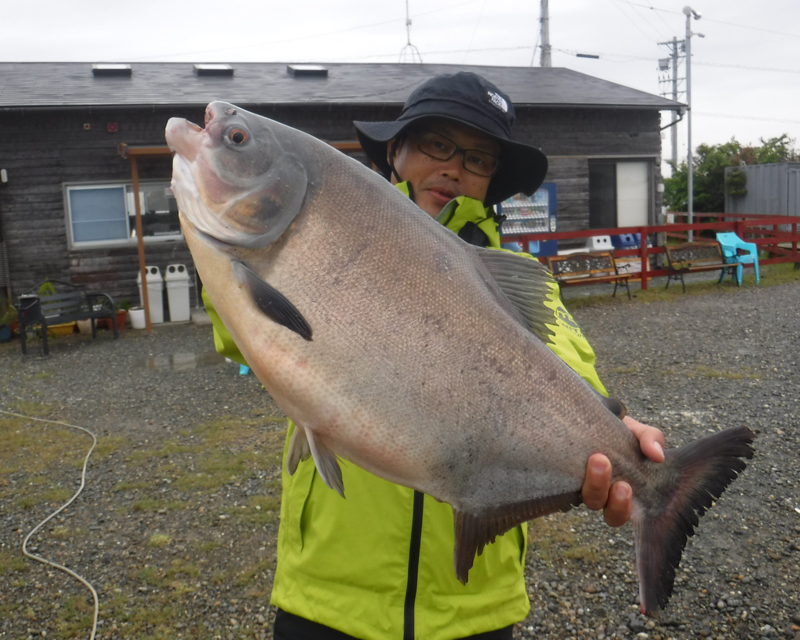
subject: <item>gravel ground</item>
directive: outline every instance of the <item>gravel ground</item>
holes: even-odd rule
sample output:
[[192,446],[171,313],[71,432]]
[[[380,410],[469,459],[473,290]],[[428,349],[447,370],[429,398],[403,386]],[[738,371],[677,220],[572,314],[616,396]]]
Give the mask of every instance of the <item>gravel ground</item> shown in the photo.
[[[116,342],[105,332],[94,341],[82,334],[53,340],[49,359],[33,353],[23,359],[17,343],[0,345],[0,408],[91,428],[100,439],[90,461],[84,494],[31,540],[30,550],[73,568],[95,585],[102,603],[98,638],[269,638],[272,632],[268,598],[274,569],[283,417],[253,375],[245,376],[213,354],[209,326],[158,326],[151,336],[127,329]],[[631,527],[609,530],[598,515],[582,509],[532,523],[528,579],[533,612],[515,631],[516,638],[800,639],[800,466],[798,459],[800,404],[800,283],[766,287],[726,288],[705,296],[684,296],[673,302],[627,303],[581,308],[574,313],[597,352],[601,378],[639,420],[663,427],[669,444],[677,445],[726,426],[747,425],[758,433],[756,458],[706,517],[687,548],[670,605],[657,621],[646,620],[637,610]],[[89,637],[92,606],[88,591],[62,573],[24,559],[19,548],[28,531],[71,496],[80,481],[80,466],[91,439],[69,428],[0,415],[0,638]]]

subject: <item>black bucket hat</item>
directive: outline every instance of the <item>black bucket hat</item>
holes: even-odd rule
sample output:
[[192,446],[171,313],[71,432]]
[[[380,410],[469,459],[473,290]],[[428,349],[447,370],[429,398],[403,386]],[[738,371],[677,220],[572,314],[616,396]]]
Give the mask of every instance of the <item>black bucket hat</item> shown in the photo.
[[388,179],[392,173],[387,159],[387,143],[413,124],[425,118],[438,117],[461,123],[479,130],[497,140],[501,147],[501,158],[498,172],[492,177],[485,200],[485,205],[494,205],[518,193],[532,195],[542,183],[547,172],[548,162],[546,156],[535,147],[511,141],[511,130],[515,120],[514,106],[508,96],[482,77],[470,72],[460,72],[453,75],[441,75],[431,78],[411,93],[397,121],[387,122],[354,122],[361,145],[369,158]]

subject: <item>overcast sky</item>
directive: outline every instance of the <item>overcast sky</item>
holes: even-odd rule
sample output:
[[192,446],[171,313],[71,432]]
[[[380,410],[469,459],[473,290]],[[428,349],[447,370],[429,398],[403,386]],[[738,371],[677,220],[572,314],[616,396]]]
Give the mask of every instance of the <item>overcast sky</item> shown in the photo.
[[[191,0],[140,0],[134,3],[111,0],[0,0],[0,61],[70,61],[109,62],[172,61],[201,62],[278,61],[398,62],[407,42],[405,0],[292,0],[277,2],[273,0]],[[703,16],[690,27],[706,37],[692,37],[692,75],[693,143],[722,143],[735,137],[744,144],[787,133],[796,140],[800,139],[800,3],[793,0],[692,0],[692,7]],[[550,0],[550,34],[553,66],[564,67],[655,94],[672,89],[659,82],[659,59],[668,57],[670,51],[657,43],[686,37],[685,0]],[[411,19],[411,42],[426,63],[527,66],[540,64],[539,0],[407,0]],[[686,126],[679,125],[679,157],[686,158]],[[671,156],[669,133],[664,132],[664,157]],[[599,59],[578,58],[575,53],[599,55]],[[684,79],[686,66],[681,64],[679,76]]]

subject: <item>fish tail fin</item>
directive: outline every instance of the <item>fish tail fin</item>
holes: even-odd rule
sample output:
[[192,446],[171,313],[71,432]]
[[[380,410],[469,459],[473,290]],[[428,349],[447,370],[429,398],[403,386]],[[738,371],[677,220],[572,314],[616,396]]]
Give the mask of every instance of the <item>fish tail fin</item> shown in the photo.
[[672,592],[675,574],[688,538],[693,534],[699,519],[746,466],[743,458],[753,458],[752,442],[755,436],[747,427],[738,427],[711,435],[666,452],[670,464],[656,493],[658,497],[655,504],[645,505],[637,502],[634,489],[634,512],[632,517],[636,531],[636,548],[641,610],[643,614],[652,615],[667,602]]

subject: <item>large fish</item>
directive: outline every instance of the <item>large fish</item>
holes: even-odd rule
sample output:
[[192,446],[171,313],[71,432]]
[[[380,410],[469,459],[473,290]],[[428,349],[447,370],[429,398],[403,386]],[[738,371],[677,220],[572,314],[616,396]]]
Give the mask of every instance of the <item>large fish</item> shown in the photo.
[[615,479],[625,479],[632,485],[641,609],[650,614],[667,602],[686,540],[707,508],[746,465],[740,458],[752,456],[752,432],[744,427],[720,432],[668,452],[660,465],[643,457],[636,439],[611,408],[615,405],[595,392],[545,345],[553,312],[543,306],[550,274],[536,262],[516,255],[472,247],[432,219],[378,175],[313,137],[221,101],[206,108],[205,129],[176,117],[167,123],[166,138],[175,153],[172,186],[178,201],[184,233],[209,296],[244,357],[279,406],[298,424],[286,461],[290,472],[311,455],[324,482],[344,496],[338,456],[388,480],[423,492],[452,505],[455,525],[454,561],[457,578],[466,583],[476,552],[518,523],[580,504],[587,458],[600,451],[612,461]]

